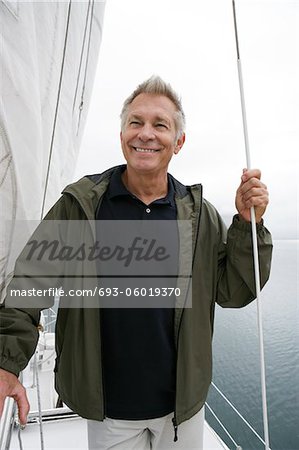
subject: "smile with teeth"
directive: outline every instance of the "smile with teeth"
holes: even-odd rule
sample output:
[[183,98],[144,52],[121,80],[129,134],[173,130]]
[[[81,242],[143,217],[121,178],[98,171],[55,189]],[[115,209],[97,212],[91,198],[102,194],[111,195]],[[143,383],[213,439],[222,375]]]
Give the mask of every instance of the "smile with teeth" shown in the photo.
[[134,147],[134,149],[136,152],[145,153],[154,153],[156,152],[160,150],[146,148],[142,148]]

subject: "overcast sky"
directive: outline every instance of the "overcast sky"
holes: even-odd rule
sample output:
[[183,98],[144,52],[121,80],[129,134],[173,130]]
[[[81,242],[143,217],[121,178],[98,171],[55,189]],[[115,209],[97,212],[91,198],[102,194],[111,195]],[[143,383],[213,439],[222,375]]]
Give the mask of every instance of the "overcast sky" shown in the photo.
[[[87,174],[101,172],[112,165],[123,163],[119,139],[119,114],[124,100],[138,84],[153,74],[157,74],[169,82],[181,96],[187,119],[186,142],[181,152],[173,158],[168,171],[185,184],[203,183],[205,197],[213,203],[225,218],[234,214],[234,196],[243,168],[246,164],[239,91],[232,9],[232,0],[107,0],[104,22],[104,31],[95,83],[90,110],[74,179]],[[298,238],[299,171],[298,166],[299,140],[299,0],[236,0],[240,50],[243,70],[252,166],[261,168],[264,181],[269,187],[271,201],[265,219],[275,238]]]

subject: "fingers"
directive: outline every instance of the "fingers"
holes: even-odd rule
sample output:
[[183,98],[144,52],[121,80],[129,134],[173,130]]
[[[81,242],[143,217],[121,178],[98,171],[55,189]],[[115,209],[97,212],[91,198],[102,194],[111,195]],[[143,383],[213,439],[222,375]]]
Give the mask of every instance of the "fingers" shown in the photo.
[[256,219],[258,223],[260,221],[264,213],[269,202],[269,196],[268,192],[267,187],[261,180],[261,171],[258,169],[243,169],[243,172],[240,185],[237,191],[236,200],[236,205],[239,213],[245,220],[250,221],[250,208],[255,207]]
[[1,418],[3,411],[5,399],[5,397],[1,395],[0,398],[0,418]]
[[240,192],[242,200],[243,203],[246,208],[249,208],[257,206],[267,206],[267,205],[269,201],[267,187],[264,185],[262,185],[258,187],[252,186],[244,186],[240,188]]
[[23,386],[15,375],[9,372],[0,369],[0,416],[2,415],[4,404],[6,397],[12,397],[17,403],[19,413],[19,417],[21,425],[25,425],[27,421],[27,416],[29,412],[30,406],[27,397],[25,388]]
[[260,180],[261,178],[261,171],[258,169],[248,169],[244,168],[243,171],[243,173],[241,179],[243,183],[244,183],[250,179],[252,178],[256,178]]
[[0,418],[2,415],[3,411],[6,397],[11,397],[17,402],[19,419],[21,425],[25,425],[27,422],[27,418],[30,408],[25,389],[21,386],[24,392],[18,392],[14,395],[9,395],[5,396],[1,395],[0,400]]
[[261,176],[261,171],[257,169],[253,169],[251,170],[244,170],[241,179],[241,183],[239,189],[240,194],[245,207],[250,208],[253,206],[267,206],[268,202],[269,202],[267,186],[260,180]]
[[30,406],[27,397],[25,388],[20,384],[17,393],[12,397],[16,400],[18,408],[19,420],[21,425],[25,425],[27,422],[27,418],[30,408]]

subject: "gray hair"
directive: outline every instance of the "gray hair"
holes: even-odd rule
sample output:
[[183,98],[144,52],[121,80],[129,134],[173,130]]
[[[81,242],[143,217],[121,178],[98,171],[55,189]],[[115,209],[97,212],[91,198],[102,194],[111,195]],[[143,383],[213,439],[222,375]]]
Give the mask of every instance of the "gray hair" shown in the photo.
[[172,101],[176,108],[176,113],[174,118],[177,135],[176,139],[181,136],[184,132],[185,128],[185,115],[182,106],[180,98],[170,85],[164,81],[158,76],[153,76],[139,85],[137,87],[134,91],[124,102],[120,117],[121,119],[121,130],[123,131],[125,127],[128,113],[128,108],[129,106],[137,96],[143,93],[157,95],[163,95],[167,97]]

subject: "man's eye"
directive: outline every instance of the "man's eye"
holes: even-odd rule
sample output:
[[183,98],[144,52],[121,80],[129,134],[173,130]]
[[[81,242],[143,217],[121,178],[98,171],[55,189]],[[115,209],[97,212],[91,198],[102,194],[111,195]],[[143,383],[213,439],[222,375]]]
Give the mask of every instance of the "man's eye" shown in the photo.
[[159,127],[166,128],[167,130],[167,128],[166,124],[161,123],[157,123],[156,126]]
[[135,121],[130,121],[130,125],[139,125],[140,123],[141,122]]

